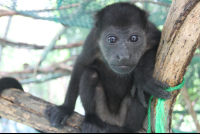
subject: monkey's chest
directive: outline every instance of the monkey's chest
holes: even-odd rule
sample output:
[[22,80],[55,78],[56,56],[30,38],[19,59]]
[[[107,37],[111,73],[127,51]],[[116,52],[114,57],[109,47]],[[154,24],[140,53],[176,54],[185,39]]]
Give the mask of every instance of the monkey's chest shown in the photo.
[[95,109],[97,114],[102,120],[103,121],[109,124],[115,125],[118,126],[123,126],[125,122],[130,104],[131,98],[130,93],[133,83],[131,80],[125,78],[123,79],[118,79],[117,77],[113,77],[107,76],[108,77],[104,77],[104,79],[100,79],[101,83],[96,89],[96,109]]
[[[97,87],[96,90],[96,96],[95,94],[96,102],[95,109],[96,113],[98,116],[102,121],[112,125],[121,126],[119,127],[124,126],[127,115],[130,105],[131,100],[131,96],[128,95],[125,97],[119,102],[117,102],[118,100],[114,103],[109,103],[103,88],[101,87]],[[115,111],[113,113],[113,110],[117,110]]]
[[95,66],[93,66],[98,73],[99,77],[99,82],[100,84],[96,87],[95,102],[96,103],[95,108],[96,114],[106,123],[118,126],[123,126],[125,122],[130,104],[130,98],[131,100],[130,93],[133,86],[133,80],[131,76],[133,76],[130,74],[121,76],[120,74],[117,74],[113,71],[103,64],[100,64],[100,62],[95,62]]

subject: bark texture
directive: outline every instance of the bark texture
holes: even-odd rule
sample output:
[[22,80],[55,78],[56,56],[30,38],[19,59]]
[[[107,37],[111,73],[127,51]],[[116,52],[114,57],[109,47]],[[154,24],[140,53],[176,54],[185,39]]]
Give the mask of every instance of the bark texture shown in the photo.
[[[155,69],[153,74],[155,78],[163,82],[168,83],[172,87],[176,86],[182,82],[183,78],[188,66],[193,58],[195,51],[200,43],[200,0],[173,0],[169,13],[162,32],[162,35],[158,51],[157,53]],[[167,124],[166,129],[165,127],[166,132],[171,132],[171,118],[176,99],[178,94],[179,94],[180,90],[178,91],[172,91],[172,98],[165,102],[165,110],[167,115]],[[155,116],[157,112],[155,108],[157,102],[157,98],[152,101],[152,132],[155,132]]]
[[77,113],[74,113],[69,119],[66,124],[66,125],[67,126],[62,129],[58,129],[50,126],[49,120],[45,118],[44,114],[44,110],[49,106],[54,104],[50,103],[38,98],[31,95],[20,90],[14,89],[8,89],[3,92],[0,98],[0,116],[29,126],[44,132],[53,133],[80,133],[81,131],[83,116]]

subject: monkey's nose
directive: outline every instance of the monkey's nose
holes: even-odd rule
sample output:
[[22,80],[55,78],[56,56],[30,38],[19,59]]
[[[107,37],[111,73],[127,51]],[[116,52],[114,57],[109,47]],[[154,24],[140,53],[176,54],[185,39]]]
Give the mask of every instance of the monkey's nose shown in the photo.
[[130,56],[126,55],[128,56],[124,56],[120,55],[117,57],[119,57],[119,61],[120,63],[129,61],[130,60]]

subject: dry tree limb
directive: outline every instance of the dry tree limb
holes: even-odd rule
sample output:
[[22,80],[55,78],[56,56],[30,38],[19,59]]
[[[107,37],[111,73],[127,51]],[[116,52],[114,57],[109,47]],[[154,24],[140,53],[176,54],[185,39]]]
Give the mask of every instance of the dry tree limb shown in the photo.
[[42,131],[44,132],[53,133],[76,133],[81,132],[81,129],[83,120],[83,116],[77,113],[74,113],[68,120],[65,127],[62,129],[58,129],[50,126],[49,120],[45,118],[44,114],[44,110],[45,110],[47,106],[54,105],[50,103],[38,98],[31,95],[20,90],[14,89],[8,89],[3,92],[0,98],[0,116],[29,126]]
[[[167,83],[172,87],[173,87],[181,83],[188,66],[189,65],[200,42],[200,0],[173,0],[169,13],[162,32],[162,35],[156,59],[156,63],[154,73],[154,77],[159,80],[163,82]],[[171,132],[171,122],[173,109],[178,94],[179,94],[180,90],[178,91],[173,91],[171,99],[166,101],[164,105],[167,116],[167,125],[165,129],[166,132]],[[152,107],[151,111],[152,115],[152,131],[155,132],[155,118],[156,112],[155,106],[157,102],[156,98],[152,103]]]
[[[52,133],[80,133],[82,129],[82,125],[84,117],[76,112],[67,120],[66,125],[63,129],[58,129],[54,127],[51,127],[49,121],[46,117],[45,119],[44,111],[47,107],[52,105],[54,105],[41,99],[33,96],[18,89],[15,89],[11,88],[13,89],[8,89],[3,91],[1,96],[0,97],[0,116],[1,116],[10,120],[14,120],[15,121],[24,124],[41,131],[43,132]],[[140,132],[146,132],[142,128]]]
[[0,13],[0,17],[6,16],[10,16],[17,15],[19,14],[14,11],[10,10],[2,10],[1,8]]
[[7,10],[1,9],[0,12],[0,17],[9,16],[19,15],[27,17],[30,17],[36,19],[40,19],[42,18],[38,18],[30,15],[24,14],[17,12],[16,12],[12,10]]

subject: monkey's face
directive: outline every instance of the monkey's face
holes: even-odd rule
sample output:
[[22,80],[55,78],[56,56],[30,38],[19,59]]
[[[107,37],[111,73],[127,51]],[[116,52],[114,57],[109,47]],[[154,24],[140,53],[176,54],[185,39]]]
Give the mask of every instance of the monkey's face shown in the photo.
[[125,28],[109,27],[104,30],[103,31],[100,37],[100,43],[99,41],[101,51],[104,58],[110,67],[113,71],[119,74],[126,74],[131,72],[136,66],[139,61],[145,50],[146,44],[145,34],[141,28],[134,26],[133,27]]

